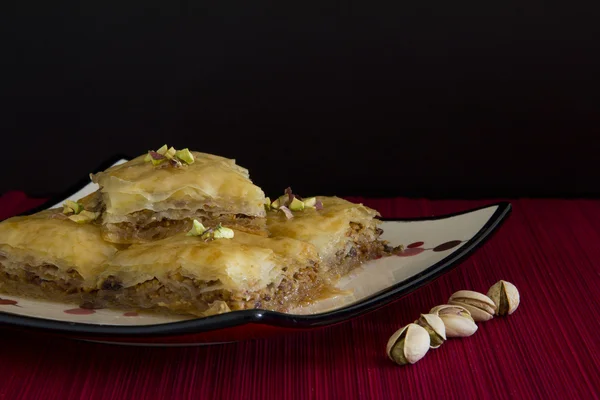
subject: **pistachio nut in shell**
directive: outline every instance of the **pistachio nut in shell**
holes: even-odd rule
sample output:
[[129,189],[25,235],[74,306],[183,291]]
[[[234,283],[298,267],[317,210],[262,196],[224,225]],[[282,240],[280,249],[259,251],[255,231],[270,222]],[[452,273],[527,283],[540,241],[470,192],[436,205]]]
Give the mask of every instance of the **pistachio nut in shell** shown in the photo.
[[489,289],[487,295],[497,306],[495,315],[503,316],[512,314],[518,307],[520,303],[520,295],[518,290],[514,284],[503,280],[500,280]]
[[469,311],[465,308],[461,306],[455,305],[443,304],[445,305],[439,305],[432,308],[429,312],[429,314],[434,314],[439,316],[448,315],[458,315],[468,317],[472,319]]
[[446,338],[446,331],[444,323],[442,319],[438,315],[432,314],[421,314],[420,318],[414,322],[425,328],[430,336],[430,348],[437,348],[442,345]]
[[428,332],[422,326],[412,323],[397,331],[392,335],[388,341],[386,349],[387,354],[390,359],[399,365],[413,364],[423,358],[429,349],[430,345],[430,337]]
[[454,293],[448,300],[448,304],[461,306],[467,309],[471,314],[472,318],[476,321],[487,321],[493,318],[496,311],[496,306],[492,299],[481,293],[468,290],[461,290]]
[[430,309],[430,314],[438,315],[443,322],[445,327],[446,338],[467,337],[472,335],[477,331],[478,327],[471,316],[470,312],[464,307],[456,305],[440,305]]

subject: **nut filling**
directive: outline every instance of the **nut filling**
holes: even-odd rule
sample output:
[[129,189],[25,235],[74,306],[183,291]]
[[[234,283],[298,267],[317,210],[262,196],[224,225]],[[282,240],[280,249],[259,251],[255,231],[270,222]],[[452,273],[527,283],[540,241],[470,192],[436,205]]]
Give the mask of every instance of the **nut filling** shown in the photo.
[[128,221],[116,223],[106,223],[102,228],[104,238],[115,243],[146,242],[163,239],[188,230],[192,227],[192,219],[198,219],[207,227],[215,227],[220,224],[242,231],[257,234],[263,234],[266,230],[266,224],[262,219],[240,214],[215,214],[203,212],[190,212],[183,215],[174,215],[170,216],[166,213],[155,213],[148,211],[139,211],[128,216]]
[[102,289],[98,293],[99,301],[110,306],[139,308],[144,309],[162,307],[177,313],[188,313],[203,316],[209,310],[213,308],[215,303],[224,302],[230,310],[239,310],[260,308],[285,312],[292,305],[310,300],[312,294],[324,287],[327,283],[319,279],[317,266],[310,265],[292,274],[285,271],[278,285],[271,284],[261,291],[257,292],[242,292],[236,293],[222,289],[219,281],[200,281],[183,276],[180,272],[173,273],[168,279],[160,280],[156,278],[124,289],[114,277],[110,277],[101,284]]
[[11,263],[7,260],[3,260],[0,264],[2,271],[0,274],[0,286],[3,292],[8,294],[19,295],[26,293],[34,297],[39,298],[71,301],[89,297],[94,290],[83,286],[83,279],[79,273],[72,269],[66,272],[59,270],[56,266],[49,264],[36,265],[22,264]]

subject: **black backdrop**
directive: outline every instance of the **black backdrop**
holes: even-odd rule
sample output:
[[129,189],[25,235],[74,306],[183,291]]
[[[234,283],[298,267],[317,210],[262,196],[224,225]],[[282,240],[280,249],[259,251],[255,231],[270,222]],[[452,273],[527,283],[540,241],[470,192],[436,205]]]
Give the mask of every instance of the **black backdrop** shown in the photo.
[[123,2],[116,5],[90,1],[73,7],[63,2],[18,2],[11,11],[2,13],[1,129],[4,148],[0,191],[23,190],[35,195],[61,192],[116,153],[133,156],[166,143],[235,158],[251,171],[251,178],[273,197],[290,184],[300,194],[443,196],[450,197],[517,196],[576,196],[600,194],[599,144],[600,42],[597,12],[570,4],[556,9],[539,1],[467,2],[343,2],[335,6],[295,7],[289,2],[193,2]]

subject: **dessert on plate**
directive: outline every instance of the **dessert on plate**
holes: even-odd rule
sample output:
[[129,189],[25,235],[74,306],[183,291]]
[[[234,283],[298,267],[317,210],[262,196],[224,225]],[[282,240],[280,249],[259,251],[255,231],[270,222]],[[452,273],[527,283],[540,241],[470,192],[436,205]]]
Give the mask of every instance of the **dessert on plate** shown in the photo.
[[382,231],[376,210],[332,196],[320,196],[303,199],[288,189],[272,202],[250,179],[248,171],[229,159],[210,154],[164,147],[90,176],[99,186],[97,191],[76,201],[66,201],[63,208],[44,211],[32,215],[15,217],[0,222],[0,292],[64,301],[75,301],[93,308],[107,307],[143,311],[161,311],[200,317],[231,311],[257,308],[285,312],[334,292],[334,286],[340,278],[367,261],[391,254],[391,250],[380,238]]

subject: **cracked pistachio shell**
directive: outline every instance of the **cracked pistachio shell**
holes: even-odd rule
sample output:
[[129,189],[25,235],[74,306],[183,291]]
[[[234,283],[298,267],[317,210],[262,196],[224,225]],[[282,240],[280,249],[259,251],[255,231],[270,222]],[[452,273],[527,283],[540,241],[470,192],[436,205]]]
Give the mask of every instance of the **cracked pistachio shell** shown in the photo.
[[439,305],[432,308],[428,313],[433,314],[440,316],[452,314],[453,315],[458,315],[468,317],[472,319],[470,312],[465,308],[461,306],[455,305],[443,304],[445,305]]
[[448,304],[462,306],[468,310],[475,321],[487,321],[493,318],[496,311],[496,306],[492,299],[481,293],[468,290],[461,290],[454,293],[448,300]]
[[425,356],[430,346],[430,336],[426,329],[419,325],[411,323],[397,331],[391,336],[387,343],[386,350],[388,357],[398,365],[414,364]]
[[467,337],[472,335],[477,331],[478,327],[474,321],[469,311],[464,307],[456,305],[440,305],[430,309],[430,314],[438,315],[443,322],[445,327],[446,338]]
[[496,305],[496,311],[495,315],[503,316],[512,314],[518,307],[520,303],[520,295],[518,290],[514,284],[503,280],[500,280],[489,289],[487,295]]
[[442,319],[438,315],[432,314],[421,314],[420,318],[414,322],[417,324],[425,328],[430,336],[430,348],[437,348],[441,346],[446,339],[446,331],[444,323]]
[[447,315],[439,318],[443,320],[446,330],[446,336],[450,338],[453,337],[468,337],[472,335],[476,332],[478,328],[474,320],[469,317],[467,317],[456,315]]

